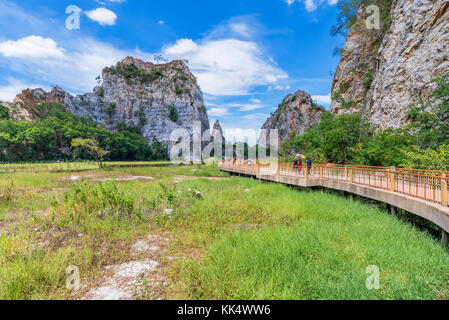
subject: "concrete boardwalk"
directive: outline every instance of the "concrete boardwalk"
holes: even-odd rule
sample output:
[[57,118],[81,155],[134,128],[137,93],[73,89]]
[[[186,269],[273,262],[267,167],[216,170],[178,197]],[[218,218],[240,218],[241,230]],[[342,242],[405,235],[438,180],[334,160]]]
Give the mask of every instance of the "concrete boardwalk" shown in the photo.
[[255,177],[260,180],[269,181],[308,188],[309,187],[320,187],[343,191],[385,203],[390,206],[392,214],[395,214],[395,209],[400,208],[434,223],[442,229],[442,242],[447,243],[447,235],[449,231],[449,208],[447,204],[447,188],[446,175],[432,175],[426,172],[411,172],[406,169],[400,169],[393,171],[389,168],[314,165],[309,173],[307,167],[301,171],[287,164],[275,165],[256,165],[223,163],[218,166],[221,171]]

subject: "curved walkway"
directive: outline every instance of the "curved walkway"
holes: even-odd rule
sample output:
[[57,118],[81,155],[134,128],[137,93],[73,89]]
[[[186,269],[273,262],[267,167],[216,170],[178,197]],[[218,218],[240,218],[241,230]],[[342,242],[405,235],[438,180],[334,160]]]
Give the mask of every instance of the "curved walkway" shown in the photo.
[[449,172],[395,168],[391,167],[373,167],[330,165],[313,165],[311,169],[305,168],[300,171],[289,164],[243,164],[221,163],[218,168],[222,171],[250,176],[263,180],[304,187],[319,187],[340,190],[385,203],[390,207],[391,212],[394,216],[398,207],[434,223],[442,229],[442,242],[448,245],[449,221],[448,192],[448,182]]

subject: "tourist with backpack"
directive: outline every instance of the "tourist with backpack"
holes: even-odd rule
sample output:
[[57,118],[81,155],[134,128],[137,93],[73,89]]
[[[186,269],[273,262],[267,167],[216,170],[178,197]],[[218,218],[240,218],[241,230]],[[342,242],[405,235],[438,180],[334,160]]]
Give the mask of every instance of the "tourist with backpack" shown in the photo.
[[308,175],[312,174],[311,173],[312,167],[312,161],[309,156],[306,161],[307,166],[308,170]]

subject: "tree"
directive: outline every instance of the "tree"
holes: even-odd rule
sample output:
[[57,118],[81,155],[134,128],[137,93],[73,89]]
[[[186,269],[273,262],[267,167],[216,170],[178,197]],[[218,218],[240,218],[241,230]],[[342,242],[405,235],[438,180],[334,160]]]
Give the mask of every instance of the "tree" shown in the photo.
[[76,139],[72,139],[71,146],[74,149],[80,149],[94,158],[97,163],[100,169],[104,168],[103,167],[103,159],[109,152],[105,150],[101,149],[101,148],[98,143],[99,142],[94,139],[90,139],[74,138]]
[[436,170],[440,170],[449,171],[449,145],[441,145],[435,150],[429,149],[425,150],[420,148],[417,146],[413,146],[411,151],[403,151],[403,161],[401,164],[402,167],[419,169]]
[[404,160],[404,151],[409,151],[412,144],[413,146],[414,137],[409,134],[406,129],[389,129],[377,132],[371,137],[353,147],[352,150],[354,154],[353,162],[360,165],[379,166],[401,166]]
[[308,130],[302,135],[295,138],[292,145],[295,151],[306,154],[317,162],[331,162],[343,164],[352,163],[356,152],[353,148],[358,143],[364,142],[371,134],[372,129],[369,124],[364,121],[360,114],[346,114],[335,116],[328,112],[323,112],[321,122],[315,127]]
[[357,10],[363,0],[344,0],[338,2],[337,6],[339,10],[339,13],[337,19],[337,23],[331,27],[331,36],[341,35],[346,36],[351,27],[353,26],[357,19]]
[[412,106],[408,115],[411,122],[409,129],[416,133],[417,143],[421,148],[430,148],[434,149],[443,144],[449,144],[449,73],[447,73],[433,80],[433,81],[437,86],[426,102],[421,96],[415,105]]
[[0,105],[0,119],[9,119],[9,109],[6,107],[2,105]]

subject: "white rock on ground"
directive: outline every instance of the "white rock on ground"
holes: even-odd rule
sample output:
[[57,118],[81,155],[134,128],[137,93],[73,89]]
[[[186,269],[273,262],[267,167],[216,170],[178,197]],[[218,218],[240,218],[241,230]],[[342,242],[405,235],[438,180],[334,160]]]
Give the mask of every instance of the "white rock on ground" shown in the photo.
[[145,260],[141,261],[128,262],[123,264],[106,267],[107,270],[112,270],[114,273],[111,278],[107,279],[100,287],[93,289],[86,294],[83,300],[123,300],[132,299],[134,290],[138,283],[138,277],[144,274],[154,272],[159,264],[157,261],[149,260]]
[[131,248],[131,254],[134,255],[148,251],[150,247],[147,242],[146,242],[142,240],[138,240]]

